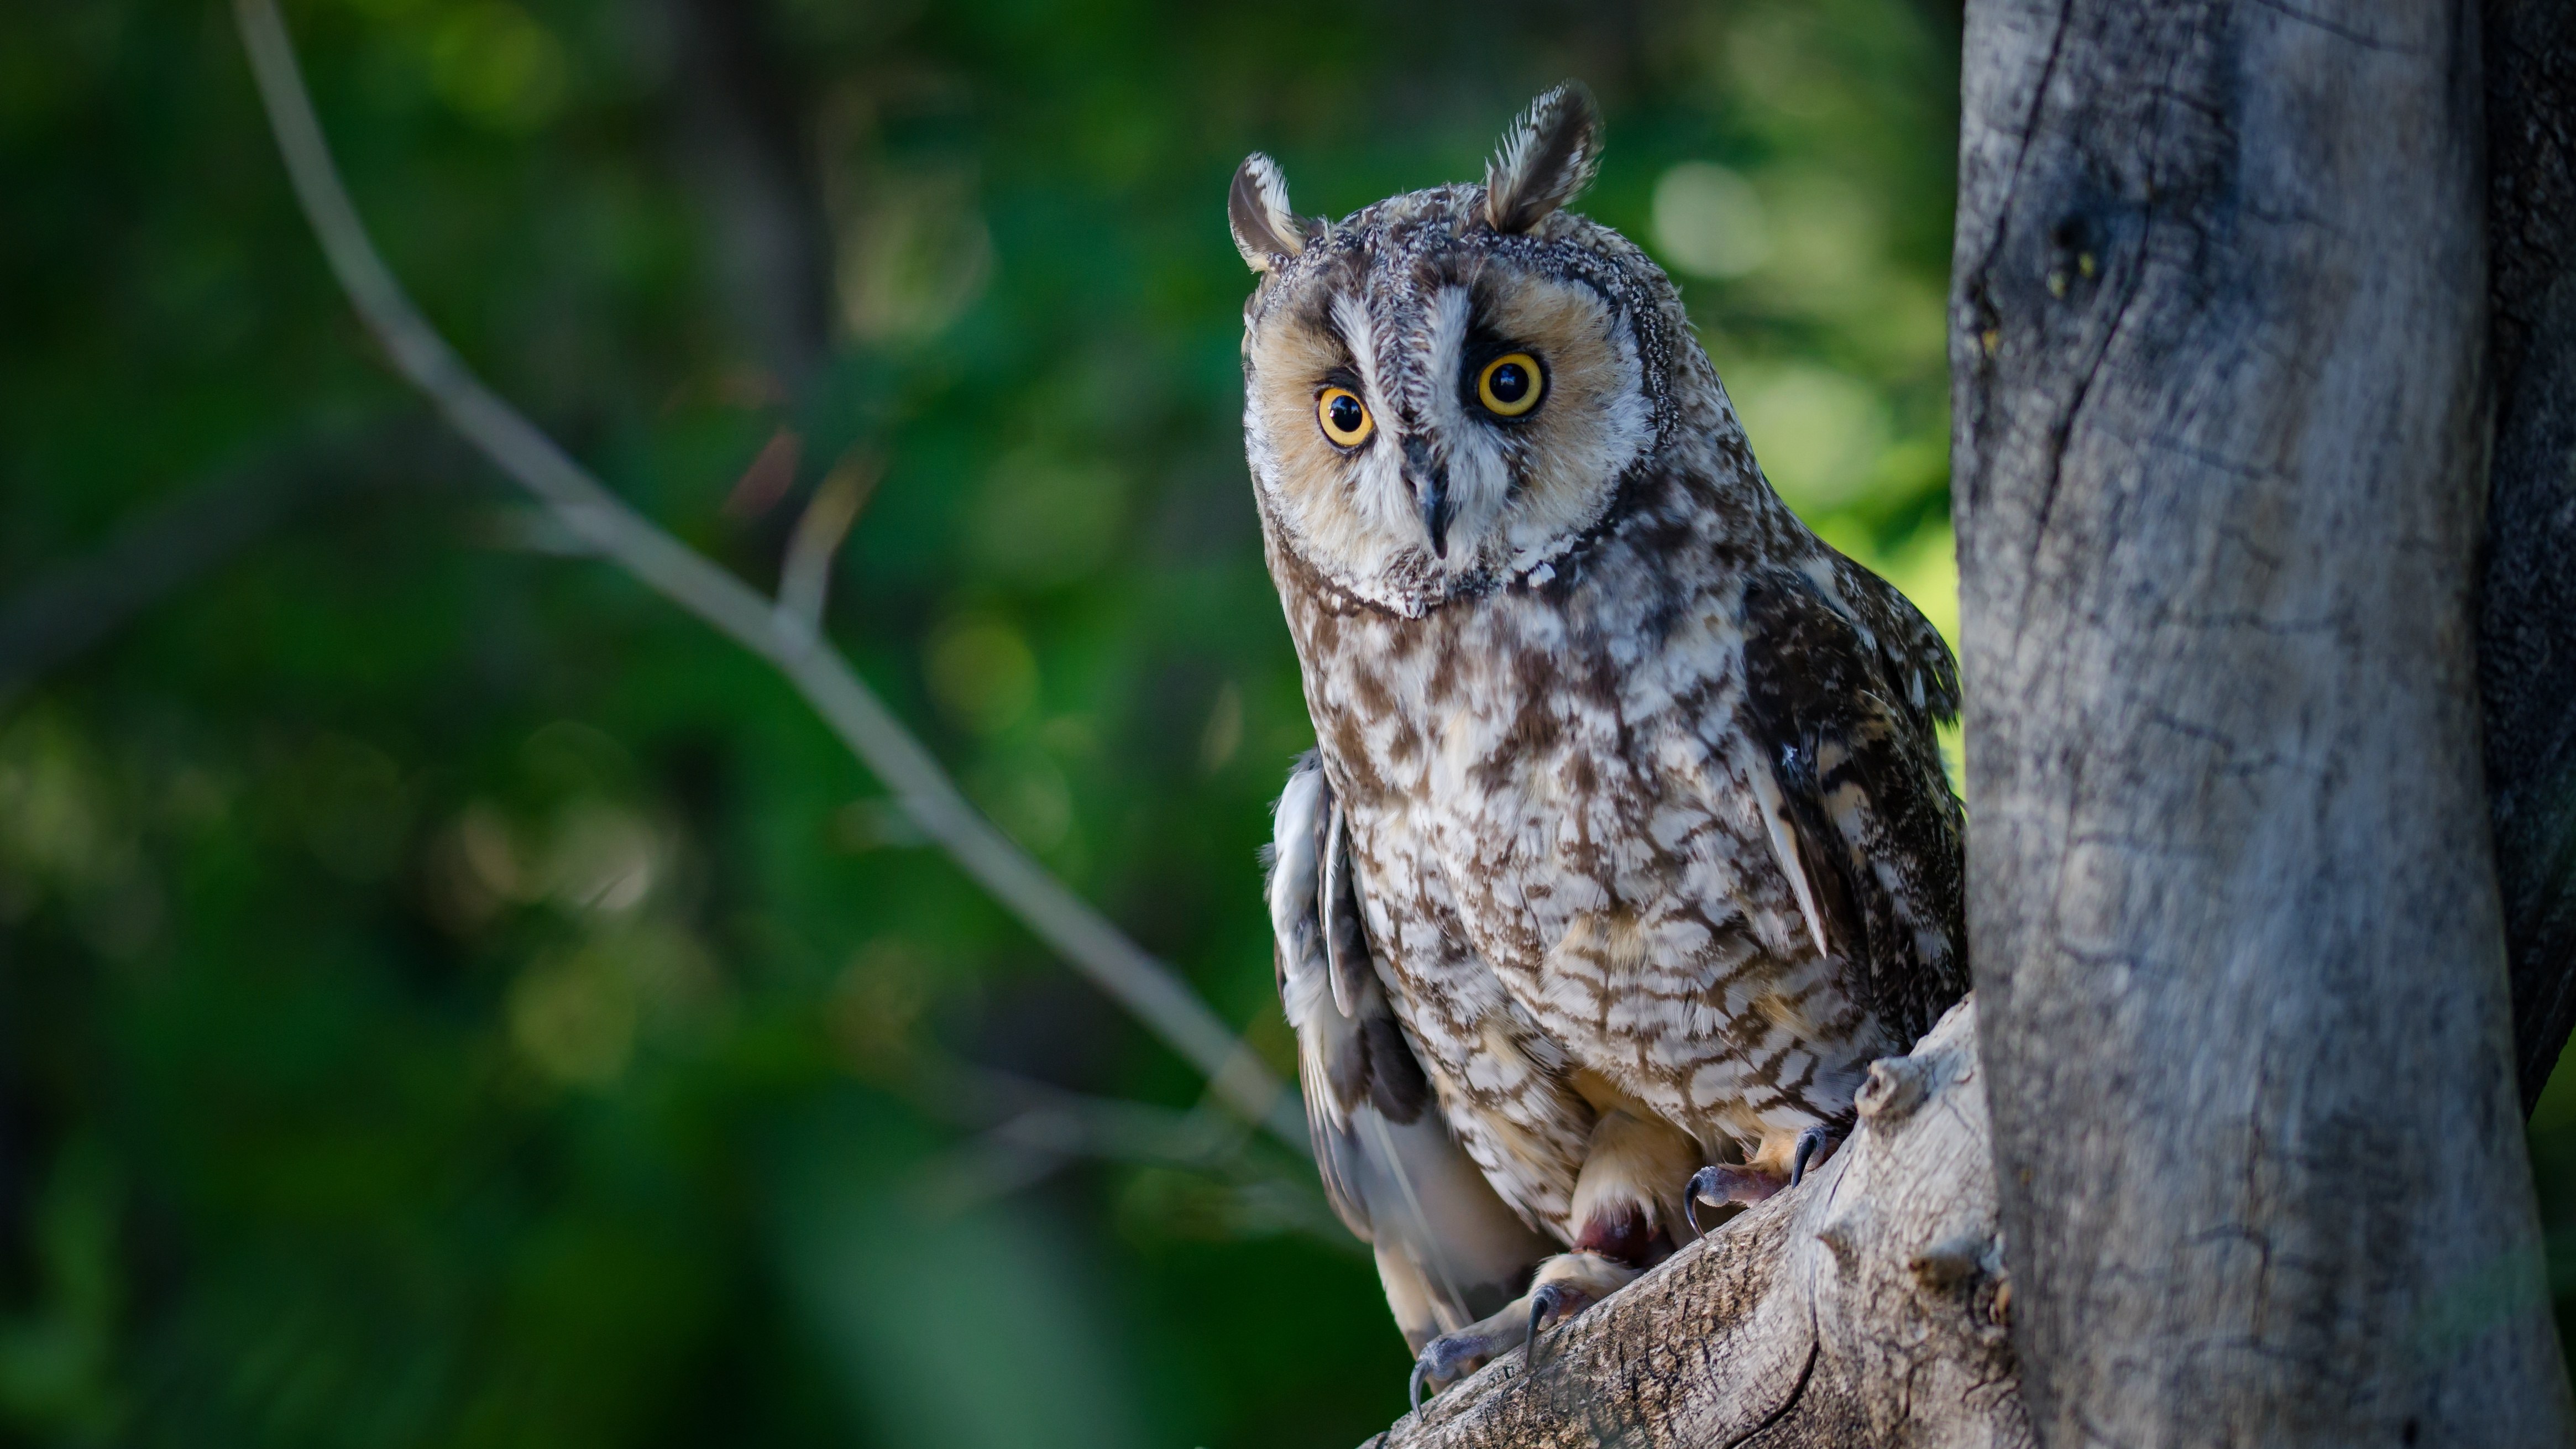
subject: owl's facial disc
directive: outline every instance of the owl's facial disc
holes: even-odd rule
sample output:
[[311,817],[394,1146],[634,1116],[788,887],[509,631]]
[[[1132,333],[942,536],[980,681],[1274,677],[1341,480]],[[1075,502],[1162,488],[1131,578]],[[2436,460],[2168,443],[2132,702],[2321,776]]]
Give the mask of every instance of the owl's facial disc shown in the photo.
[[1652,443],[1653,425],[1632,324],[1598,290],[1573,277],[1464,249],[1458,256],[1379,263],[1365,256],[1285,279],[1301,291],[1259,311],[1247,332],[1247,432],[1262,500],[1287,544],[1342,588],[1409,613],[1528,573],[1564,553],[1609,509],[1620,476]]

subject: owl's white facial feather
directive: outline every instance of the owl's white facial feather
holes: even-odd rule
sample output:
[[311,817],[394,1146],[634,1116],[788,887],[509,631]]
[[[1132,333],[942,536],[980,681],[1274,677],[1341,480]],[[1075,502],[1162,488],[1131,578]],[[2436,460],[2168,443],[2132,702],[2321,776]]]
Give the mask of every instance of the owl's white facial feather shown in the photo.
[[[1466,249],[1456,257],[1372,259],[1303,279],[1316,296],[1287,298],[1253,318],[1246,338],[1247,429],[1258,485],[1287,544],[1336,584],[1363,598],[1412,614],[1455,594],[1527,577],[1559,557],[1609,510],[1622,473],[1652,446],[1654,424],[1633,323],[1593,287]],[[1519,419],[1499,418],[1474,399],[1473,369],[1515,350],[1537,358],[1546,376],[1539,406]],[[1324,437],[1316,409],[1322,391],[1344,380],[1363,398],[1374,426],[1367,442],[1345,450]],[[1424,496],[1435,475],[1446,491],[1446,546],[1435,550]]]

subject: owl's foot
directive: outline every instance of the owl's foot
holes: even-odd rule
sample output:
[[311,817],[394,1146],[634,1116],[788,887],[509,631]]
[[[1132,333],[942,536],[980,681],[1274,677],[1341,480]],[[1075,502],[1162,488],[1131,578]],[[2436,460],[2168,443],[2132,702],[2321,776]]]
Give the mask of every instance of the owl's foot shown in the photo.
[[1571,1318],[1637,1277],[1639,1270],[1596,1253],[1576,1252],[1555,1255],[1540,1265],[1529,1292],[1483,1320],[1432,1340],[1422,1351],[1412,1372],[1409,1389],[1412,1406],[1420,1409],[1427,1386],[1436,1390],[1461,1380],[1514,1347],[1529,1345],[1534,1370],[1540,1334],[1547,1328]]
[[1695,1234],[1704,1235],[1711,1229],[1698,1217],[1700,1206],[1750,1206],[1766,1200],[1789,1185],[1788,1177],[1755,1164],[1716,1164],[1703,1167],[1692,1176],[1684,1193],[1685,1211]]
[[1524,1355],[1526,1369],[1533,1374],[1542,1366],[1541,1348],[1545,1329],[1575,1316],[1619,1285],[1598,1291],[1563,1280],[1534,1285],[1528,1297],[1529,1307]]
[[[1823,1125],[1810,1125],[1787,1144],[1785,1154],[1776,1138],[1754,1161],[1742,1164],[1719,1164],[1703,1167],[1691,1178],[1684,1194],[1684,1208],[1695,1233],[1706,1232],[1697,1215],[1700,1206],[1754,1205],[1801,1183],[1808,1170],[1830,1154],[1836,1145]],[[1785,1169],[1775,1165],[1784,1154],[1788,1160]]]

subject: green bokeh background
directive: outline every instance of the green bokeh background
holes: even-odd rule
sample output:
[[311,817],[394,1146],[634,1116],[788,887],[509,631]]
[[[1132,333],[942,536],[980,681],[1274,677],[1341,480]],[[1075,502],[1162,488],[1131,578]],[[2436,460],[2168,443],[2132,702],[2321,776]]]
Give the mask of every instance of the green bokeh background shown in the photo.
[[[223,4],[202,0],[20,0],[0,11],[0,1428],[23,1444],[1252,1446],[1357,1443],[1401,1409],[1405,1360],[1364,1257],[1330,1221],[1305,1165],[1204,1111],[1201,1084],[912,837],[871,779],[765,669],[593,558],[432,427],[350,318],[289,198]],[[1612,145],[1584,209],[1638,237],[1675,272],[1774,482],[1822,530],[1954,628],[1942,336],[1955,136],[1957,15],[1926,0],[1268,6],[691,0],[305,0],[288,10],[341,163],[392,264],[467,358],[638,507],[766,589],[800,506],[832,474],[878,482],[834,576],[829,633],[1002,826],[1168,961],[1285,1072],[1254,858],[1286,762],[1311,739],[1240,463],[1239,303],[1249,283],[1222,225],[1226,178],[1253,147],[1281,158],[1301,209],[1341,214],[1391,192],[1475,175],[1504,121],[1543,85],[1580,75],[1604,100]],[[1157,1108],[1111,1155],[1046,1151],[1027,1083]],[[2556,1231],[2576,1221],[2576,1093],[2558,1094],[2533,1130]]]

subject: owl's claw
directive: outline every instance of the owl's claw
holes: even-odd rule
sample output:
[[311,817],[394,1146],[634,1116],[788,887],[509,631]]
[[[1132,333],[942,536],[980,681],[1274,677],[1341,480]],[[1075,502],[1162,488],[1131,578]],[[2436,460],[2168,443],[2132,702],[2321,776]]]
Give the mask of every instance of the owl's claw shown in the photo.
[[1761,1168],[1742,1164],[1717,1164],[1704,1167],[1691,1178],[1685,1192],[1685,1213],[1695,1233],[1706,1234],[1697,1216],[1697,1209],[1703,1203],[1713,1206],[1732,1204],[1750,1206],[1766,1200],[1788,1185],[1782,1178]]
[[1536,1286],[1528,1296],[1529,1306],[1524,1354],[1526,1370],[1534,1375],[1542,1365],[1541,1346],[1543,1330],[1580,1312],[1593,1301],[1593,1297],[1569,1283],[1559,1281]]
[[1638,1270],[1595,1253],[1577,1251],[1557,1255],[1542,1265],[1530,1291],[1485,1319],[1429,1341],[1417,1359],[1408,1386],[1414,1408],[1420,1409],[1426,1387],[1437,1388],[1456,1382],[1518,1345],[1529,1344],[1528,1370],[1534,1372],[1541,1364],[1536,1352],[1540,1331],[1576,1316],[1635,1277]]
[[1747,1164],[1717,1164],[1704,1167],[1691,1177],[1684,1194],[1685,1215],[1696,1235],[1707,1231],[1698,1218],[1698,1209],[1703,1203],[1713,1206],[1732,1204],[1750,1206],[1762,1202],[1784,1189],[1800,1185],[1809,1168],[1829,1155],[1835,1144],[1823,1125],[1811,1125],[1800,1133],[1792,1146],[1789,1167],[1784,1178],[1776,1168]]
[[1800,1184],[1811,1162],[1818,1160],[1829,1151],[1831,1144],[1825,1128],[1819,1124],[1810,1126],[1800,1133],[1794,1145],[1788,1185],[1794,1187]]
[[1414,1364],[1408,1385],[1412,1407],[1418,1412],[1424,1400],[1426,1386],[1436,1391],[1464,1378],[1523,1340],[1530,1319],[1520,1314],[1520,1303],[1514,1303],[1488,1318],[1456,1332],[1442,1335],[1427,1343]]

